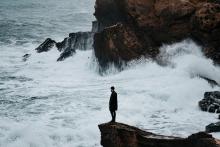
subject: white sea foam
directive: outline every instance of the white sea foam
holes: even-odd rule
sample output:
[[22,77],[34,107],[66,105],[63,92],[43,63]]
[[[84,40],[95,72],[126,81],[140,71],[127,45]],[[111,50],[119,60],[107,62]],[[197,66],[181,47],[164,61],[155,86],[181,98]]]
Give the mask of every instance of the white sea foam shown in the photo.
[[[93,51],[77,51],[73,57],[69,58],[63,62],[55,62],[60,54],[54,49],[47,53],[37,54],[29,49],[35,46],[27,46],[23,48],[9,47],[4,47],[0,54],[1,72],[8,71],[8,76],[16,78],[0,81],[0,88],[6,88],[6,90],[1,90],[0,100],[10,100],[10,103],[0,104],[0,147],[89,147],[100,146],[100,134],[97,125],[106,122],[110,120],[110,115],[108,111],[108,103],[110,92],[109,87],[114,85],[118,93],[119,109],[117,117],[117,121],[140,127],[140,128],[164,135],[175,135],[185,137],[193,133],[204,130],[207,124],[217,121],[217,115],[200,111],[197,104],[199,100],[203,98],[204,92],[208,91],[219,90],[219,87],[212,88],[206,81],[194,75],[201,75],[215,80],[219,83],[220,68],[213,65],[212,61],[203,56],[201,52],[201,48],[191,41],[187,40],[176,44],[170,45],[164,45],[161,49],[161,58],[169,64],[166,66],[160,66],[156,62],[145,60],[133,61],[124,71],[118,72],[113,66],[107,74],[100,76],[97,71],[97,65],[94,61]],[[22,62],[21,55],[28,52],[32,54],[27,62]],[[23,77],[23,81],[17,80]],[[218,137],[219,133],[213,134]]]

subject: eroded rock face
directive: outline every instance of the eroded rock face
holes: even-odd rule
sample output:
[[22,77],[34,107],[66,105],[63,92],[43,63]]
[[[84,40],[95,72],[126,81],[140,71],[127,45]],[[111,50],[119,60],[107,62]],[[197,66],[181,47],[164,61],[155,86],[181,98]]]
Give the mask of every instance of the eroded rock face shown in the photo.
[[[118,59],[125,60],[122,52],[131,53],[141,53],[133,56],[126,56],[129,58],[126,61],[135,59],[144,56],[155,57],[155,53],[159,53],[158,48],[164,43],[173,43],[182,40],[186,38],[190,38],[202,45],[205,48],[204,53],[209,57],[213,59],[216,63],[220,63],[220,48],[219,50],[220,42],[220,11],[219,9],[220,5],[215,2],[209,2],[205,0],[140,0],[97,0],[96,11],[95,15],[101,23],[105,20],[110,20],[106,26],[108,27],[96,35],[94,39],[95,50],[99,63],[104,66],[108,63],[119,64]],[[121,35],[123,30],[128,30],[134,34],[134,42],[138,42],[140,48],[125,46],[124,42],[131,40],[130,36]],[[112,46],[112,37],[108,37],[113,31],[115,36],[117,36],[117,43],[113,42],[114,46]],[[104,56],[112,60],[107,60],[103,61],[103,56]],[[118,49],[118,54],[116,57],[114,51]],[[116,25],[119,21],[122,25],[120,27]],[[100,38],[105,38],[104,42],[100,42]],[[118,16],[116,20],[112,16]],[[123,45],[124,49],[119,50]],[[113,27],[109,27],[112,23]],[[106,2],[105,5],[101,3]],[[101,10],[103,6],[103,12]],[[107,15],[111,13],[111,16]],[[112,53],[108,52],[112,50]],[[103,62],[108,62],[104,64]]]
[[[119,66],[123,63],[120,61],[128,61],[131,59],[137,58],[143,55],[145,55],[145,51],[144,49],[145,47],[143,43],[136,34],[134,30],[130,27],[122,24],[116,24],[116,25],[106,28],[101,32],[100,33],[96,33],[94,39],[96,40],[94,43],[94,48],[96,49],[95,54],[98,59],[101,66],[104,67],[108,66],[107,64],[112,62],[117,63],[115,64]],[[151,50],[152,51],[150,55],[153,57],[157,55],[159,51],[160,50]]]
[[137,128],[123,124],[117,123],[106,123],[108,124],[103,124],[99,125],[99,128],[101,132],[101,145],[104,147],[219,147],[219,141],[213,138],[212,135],[207,134],[202,132],[195,134],[192,135],[187,138],[182,138],[167,136],[158,135],[148,132],[146,132]]

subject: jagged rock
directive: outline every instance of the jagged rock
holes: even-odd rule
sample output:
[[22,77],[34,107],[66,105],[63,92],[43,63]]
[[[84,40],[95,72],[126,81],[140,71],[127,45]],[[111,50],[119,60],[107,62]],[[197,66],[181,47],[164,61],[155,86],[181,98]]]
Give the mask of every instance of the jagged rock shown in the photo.
[[99,128],[101,132],[101,145],[104,147],[219,147],[219,140],[214,139],[211,135],[202,132],[195,134],[192,135],[187,138],[183,138],[168,136],[164,136],[155,134],[138,129],[138,128],[119,123],[106,123],[108,124],[103,124],[99,125]]
[[209,98],[216,99],[220,100],[220,91],[216,91],[212,92],[206,92],[204,95],[205,98]]
[[67,48],[71,48],[73,50],[77,50],[77,49],[81,50],[85,50],[92,49],[93,39],[93,33],[91,32],[79,32],[75,33],[71,33],[70,32],[69,37],[65,38],[62,42],[58,42],[56,45],[56,47],[57,47],[59,51],[63,51],[67,49]]
[[[220,13],[219,4],[213,2],[209,2],[205,0],[156,0],[104,0],[96,0],[96,10],[95,15],[98,21],[108,27],[94,36],[94,47],[96,56],[101,66],[107,66],[109,63],[118,64],[118,58],[123,59],[123,54],[119,51],[126,51],[130,53],[142,51],[138,56],[130,56],[125,62],[138,58],[141,56],[154,57],[156,53],[159,54],[158,48],[165,43],[173,43],[182,40],[186,38],[190,38],[197,42],[205,48],[204,53],[209,57],[213,59],[216,63],[220,63]],[[135,36],[134,40],[139,43],[140,48],[137,51],[137,48],[126,48],[119,50],[121,46],[125,47],[124,42],[131,40],[129,36],[122,35],[122,30],[128,30],[128,27],[130,32]],[[112,46],[112,37],[108,37],[113,31],[115,36],[117,36],[117,43],[113,42],[114,46]],[[122,27],[114,26],[109,28],[109,25],[114,25],[118,23],[120,21]],[[106,55],[109,60],[103,60],[101,54]],[[118,50],[118,54],[116,57],[114,52]],[[106,39],[99,39],[104,38]]]
[[55,46],[56,42],[50,38],[47,38],[40,46],[35,49],[38,53],[45,52],[49,51],[49,50]]
[[219,91],[216,91],[212,92],[207,92],[204,94],[204,98],[200,101],[199,102],[199,107],[200,107],[202,111],[207,111],[213,113],[220,113],[220,93]]
[[[61,53],[60,57],[56,60],[58,61],[62,61],[67,58],[71,56],[75,53],[76,50],[85,50],[92,49],[93,47],[93,38],[94,32],[78,32],[76,33],[71,33],[70,32],[69,37],[66,38],[61,42],[56,43],[55,41],[49,38],[47,39],[37,48],[36,49],[38,53],[49,51],[55,44],[57,48]],[[95,31],[95,28],[92,30]],[[96,27],[95,25],[94,27]]]
[[208,133],[215,132],[220,132],[220,122],[216,122],[218,123],[212,123],[207,126],[206,127],[206,132],[210,132]]
[[59,58],[58,57],[57,61],[62,61],[71,56],[75,53],[75,50],[71,48],[66,48],[61,54]]
[[56,46],[60,52],[62,52],[60,56],[57,60],[58,61],[63,61],[64,59],[73,55],[77,49],[80,50],[86,50],[91,49],[93,48],[92,43],[93,45],[93,37],[94,33],[92,32],[79,32],[75,33],[71,33],[70,32],[69,37],[65,38],[62,42],[57,43]]
[[23,57],[22,61],[25,62],[26,62],[31,55],[32,54],[25,54]]

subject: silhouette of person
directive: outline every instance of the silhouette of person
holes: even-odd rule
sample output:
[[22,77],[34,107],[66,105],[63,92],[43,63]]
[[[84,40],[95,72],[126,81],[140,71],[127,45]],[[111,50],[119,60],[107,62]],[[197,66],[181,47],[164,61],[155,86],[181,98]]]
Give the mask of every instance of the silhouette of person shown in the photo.
[[116,94],[115,89],[112,85],[111,89],[111,93],[112,91],[110,98],[109,104],[109,108],[112,118],[111,122],[115,122],[116,118],[116,112],[118,108],[117,99],[117,92]]

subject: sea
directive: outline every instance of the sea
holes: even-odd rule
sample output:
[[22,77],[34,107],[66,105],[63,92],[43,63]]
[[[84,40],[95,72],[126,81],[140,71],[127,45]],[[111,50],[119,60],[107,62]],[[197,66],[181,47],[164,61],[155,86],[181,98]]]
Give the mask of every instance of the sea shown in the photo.
[[[94,11],[95,0],[0,0],[0,147],[101,147],[100,142],[100,132],[98,128],[98,124],[109,122],[111,118],[108,107],[111,86],[115,86],[118,97],[118,102],[117,121],[123,123],[135,126],[147,131],[164,135],[169,135],[181,137],[186,137],[190,134],[205,130],[205,126],[211,123],[218,121],[218,114],[212,113],[202,112],[198,106],[198,101],[202,99],[206,91],[220,91],[218,86],[212,86],[205,80],[200,77],[206,77],[214,80],[220,84],[220,66],[214,65],[212,60],[205,57],[202,52],[202,47],[191,40],[186,38],[186,39],[174,44],[164,44],[160,49],[159,60],[166,64],[158,64],[158,62],[147,59],[142,59],[131,61],[121,72],[111,64],[105,73],[100,74],[99,67],[92,48],[85,51],[77,50],[75,54],[61,63],[56,61],[60,54],[55,48],[48,52],[38,54],[35,50],[45,39],[49,37],[57,41],[63,40],[69,33],[81,31],[90,31],[92,28],[92,21],[96,20],[93,15]],[[25,63],[22,56],[26,54],[32,54]],[[212,133],[216,138],[220,138],[220,133]]]

